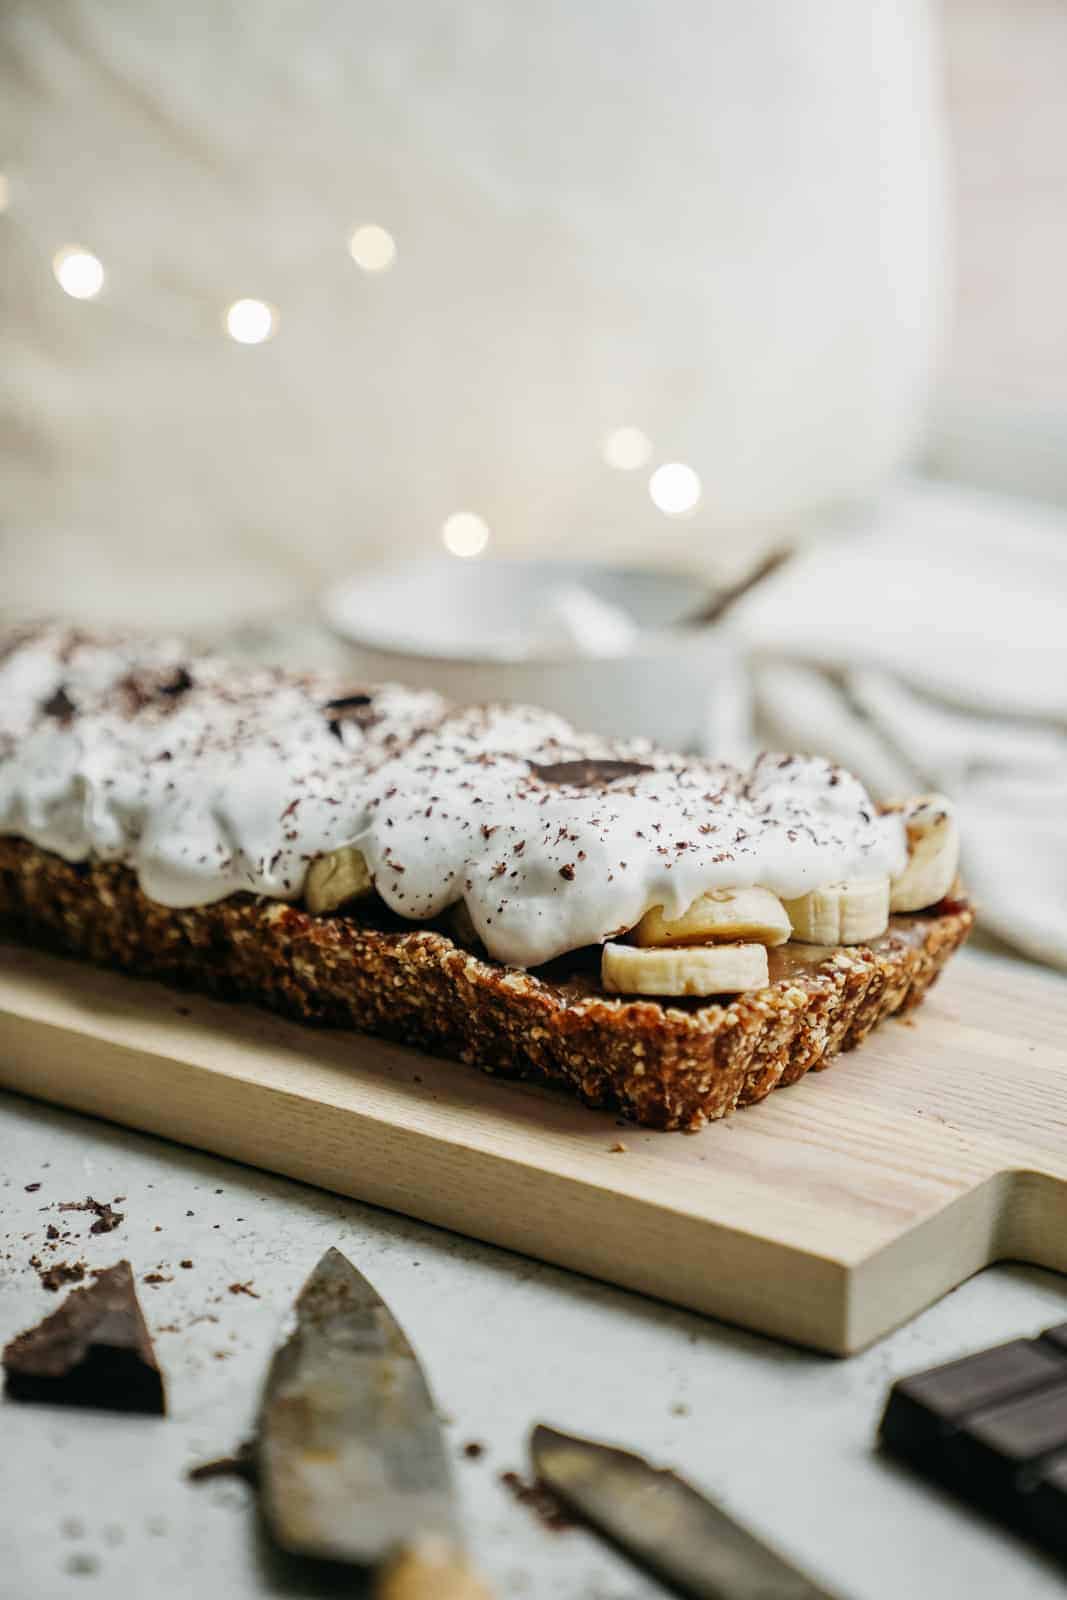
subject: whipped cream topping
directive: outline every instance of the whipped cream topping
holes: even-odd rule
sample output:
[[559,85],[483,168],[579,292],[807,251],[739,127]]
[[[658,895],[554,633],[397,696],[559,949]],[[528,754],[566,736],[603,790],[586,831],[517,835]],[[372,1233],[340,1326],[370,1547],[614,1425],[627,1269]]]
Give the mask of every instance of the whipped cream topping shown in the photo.
[[393,686],[353,687],[332,677],[228,666],[214,658],[192,660],[177,641],[150,644],[101,640],[69,630],[43,628],[0,643],[0,832],[24,838],[71,861],[118,861],[134,869],[146,896],[173,908],[207,904],[241,891],[281,900],[299,900],[311,861],[345,844],[362,849],[382,900],[401,917],[426,921],[462,900],[491,957],[527,967],[621,934],[654,905],[675,917],[707,890],[762,885],[786,899],[840,880],[899,875],[908,860],[902,817],[879,814],[857,779],[818,758],[766,754],[748,771],[584,736],[549,712],[518,706],[451,709],[436,695]]

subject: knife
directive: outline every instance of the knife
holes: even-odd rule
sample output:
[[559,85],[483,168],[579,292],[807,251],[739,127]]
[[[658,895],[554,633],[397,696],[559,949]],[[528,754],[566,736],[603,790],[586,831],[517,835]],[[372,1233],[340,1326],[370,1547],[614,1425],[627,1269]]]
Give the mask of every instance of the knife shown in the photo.
[[832,1600],[830,1594],[793,1568],[673,1471],[655,1468],[638,1455],[537,1425],[531,1437],[531,1453],[536,1475],[572,1511],[650,1573],[687,1600]]
[[377,1569],[375,1600],[490,1600],[490,1594],[463,1554],[451,1470],[431,1393],[410,1343],[373,1287],[337,1249],[329,1249],[308,1278],[293,1307],[291,1325],[268,1370],[259,1418],[257,1456],[262,1513],[277,1544],[294,1554]]

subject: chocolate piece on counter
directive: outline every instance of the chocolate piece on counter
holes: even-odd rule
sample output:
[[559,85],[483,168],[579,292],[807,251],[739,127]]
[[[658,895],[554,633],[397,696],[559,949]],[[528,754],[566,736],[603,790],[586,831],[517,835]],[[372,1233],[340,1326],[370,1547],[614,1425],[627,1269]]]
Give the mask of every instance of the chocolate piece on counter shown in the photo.
[[130,1264],[125,1260],[99,1274],[92,1286],[73,1290],[59,1308],[42,1322],[11,1341],[2,1352],[7,1394],[11,1399],[161,1415],[166,1411],[163,1382],[137,1299]]
[[1042,1388],[1026,1396],[987,1408],[964,1420],[946,1446],[951,1476],[963,1485],[968,1497],[1009,1514],[1008,1510],[1047,1460],[1067,1448],[1067,1364],[1061,1366],[1061,1381],[1055,1388]]
[[604,786],[621,778],[636,776],[656,770],[652,766],[634,761],[590,758],[554,763],[538,763],[530,760],[529,765],[534,776],[541,781],[550,784],[586,788]]
[[1032,1340],[1017,1340],[896,1382],[881,1422],[880,1439],[885,1449],[957,1495],[1063,1555],[1067,1555],[1067,1325],[1061,1325]]
[[1026,1531],[1060,1556],[1067,1558],[1067,1452],[1054,1458],[1042,1469],[1034,1486],[1026,1496],[1023,1506],[1024,1526]]
[[893,1387],[881,1426],[881,1442],[895,1454],[917,1459],[924,1470],[935,1472],[944,1464],[944,1442],[965,1416],[985,1407],[1025,1395],[1063,1380],[1067,1372],[1063,1360],[1037,1342],[1019,1339],[899,1381]]
[[1055,1350],[1061,1353],[1067,1360],[1067,1323],[1062,1323],[1044,1331],[1041,1337],[1041,1342],[1050,1346]]

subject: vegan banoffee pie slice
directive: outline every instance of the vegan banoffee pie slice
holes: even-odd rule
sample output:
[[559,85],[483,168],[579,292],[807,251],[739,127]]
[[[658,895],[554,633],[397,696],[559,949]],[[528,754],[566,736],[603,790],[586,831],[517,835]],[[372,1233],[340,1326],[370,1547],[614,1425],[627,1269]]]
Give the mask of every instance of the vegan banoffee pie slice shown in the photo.
[[194,658],[177,642],[102,637],[50,625],[0,635],[0,921],[4,934],[130,971],[266,1005],[301,1019],[382,1034],[501,1074],[551,1080],[653,1127],[692,1128],[763,1096],[859,1042],[883,1016],[916,1005],[974,921],[957,885],[959,834],[949,801],[932,795],[878,809],[854,777],[818,758],[765,754],[748,771],[580,734],[555,715],[525,706],[451,707],[434,694]]

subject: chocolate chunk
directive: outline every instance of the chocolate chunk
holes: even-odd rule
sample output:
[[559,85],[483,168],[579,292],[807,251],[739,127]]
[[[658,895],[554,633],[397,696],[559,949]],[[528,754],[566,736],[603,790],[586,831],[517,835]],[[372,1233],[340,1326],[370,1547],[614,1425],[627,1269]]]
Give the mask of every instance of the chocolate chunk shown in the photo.
[[542,782],[550,784],[584,788],[603,787],[621,778],[636,776],[656,770],[649,765],[633,761],[591,758],[554,763],[539,763],[530,761],[529,765],[534,776]]
[[76,714],[77,708],[69,696],[64,686],[60,686],[42,706],[43,714],[56,719],[65,724],[70,722]]
[[93,1285],[73,1290],[58,1309],[37,1326],[12,1339],[3,1352],[7,1394],[12,1399],[162,1415],[165,1410],[163,1383],[139,1305],[129,1262],[123,1261],[99,1273]]

